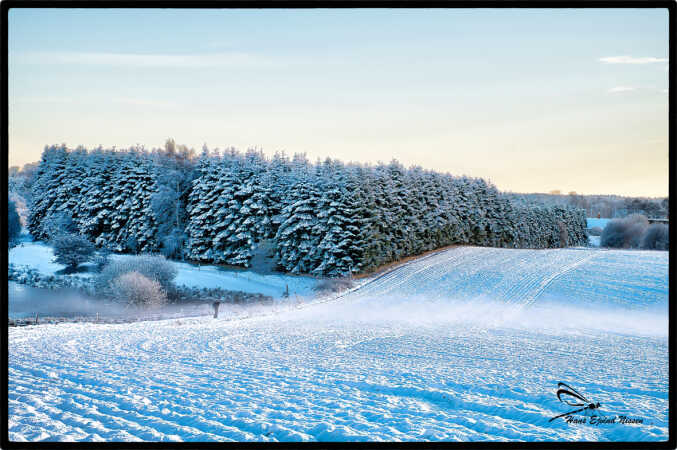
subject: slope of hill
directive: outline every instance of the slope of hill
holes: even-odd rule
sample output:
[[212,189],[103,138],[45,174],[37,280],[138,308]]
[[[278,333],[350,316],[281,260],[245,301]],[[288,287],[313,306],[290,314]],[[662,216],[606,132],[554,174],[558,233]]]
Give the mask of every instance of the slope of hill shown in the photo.
[[[512,250],[460,247],[415,260],[370,280],[336,298],[324,298],[298,307],[278,304],[247,320],[198,318],[117,325],[73,324],[10,328],[9,333],[9,436],[11,440],[164,440],[168,441],[239,440],[274,441],[299,440],[549,440],[667,440],[668,433],[667,252],[579,250]],[[642,420],[642,424],[574,424],[550,418],[570,410],[555,395],[558,382],[566,382],[602,406],[596,413],[608,417],[624,416]]]

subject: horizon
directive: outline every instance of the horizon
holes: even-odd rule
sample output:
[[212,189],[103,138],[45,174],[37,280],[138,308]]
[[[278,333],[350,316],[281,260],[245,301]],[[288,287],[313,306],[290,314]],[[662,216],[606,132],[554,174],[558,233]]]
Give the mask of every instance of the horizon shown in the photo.
[[[565,196],[572,195],[572,192],[567,192],[560,190],[562,192],[554,193],[559,189],[553,189],[549,192],[543,192],[539,191],[527,192],[504,190],[497,186],[500,192],[507,194],[524,195],[542,195]],[[611,193],[583,193],[573,190],[573,194],[585,196],[601,196],[599,197],[613,196],[625,198],[637,198],[660,199],[669,197],[668,195],[662,196],[651,196],[623,195]],[[387,164],[391,161],[380,161],[364,163],[359,161],[340,161],[345,164],[359,164],[363,166],[372,166],[380,164]],[[465,176],[473,178],[482,178],[476,177],[471,174],[457,174],[430,168],[423,167],[424,170],[431,170],[439,173],[448,174],[455,177],[460,177]],[[223,150],[233,148],[227,145],[223,148],[209,148],[210,153],[218,152],[219,156],[223,156]],[[140,146],[141,149],[149,152],[164,148],[161,146],[150,147]],[[316,164],[330,157],[328,156],[324,158],[319,157],[313,160],[308,159],[311,164]],[[272,155],[261,149],[251,148],[252,149],[262,151],[266,159],[270,160]],[[189,150],[195,151],[195,158],[199,157],[199,150],[192,147],[188,147]],[[7,169],[17,168],[20,172],[24,166],[10,165]],[[127,151],[132,149],[132,146],[127,148],[115,148],[116,151]],[[291,157],[295,154],[282,151],[287,157]],[[402,165],[406,168],[412,168],[420,165]],[[25,164],[39,164],[40,159]],[[250,149],[246,150],[235,148],[238,152],[243,153]],[[72,150],[76,148],[66,145],[68,150]],[[94,148],[84,148],[89,153]],[[495,186],[491,180],[486,179],[484,180]],[[177,147],[185,144],[176,143]],[[330,158],[334,161],[338,158]],[[63,143],[57,145],[65,145]],[[394,160],[400,163],[400,161]]]
[[366,164],[396,159],[406,167],[414,165],[440,172],[483,178],[504,192],[531,194],[557,190],[581,194],[660,198],[668,196],[668,9],[556,9],[260,10],[181,10],[11,9],[9,13],[9,167],[39,161],[44,145],[65,142],[72,147],[127,148],[141,143],[162,146],[170,129],[176,142],[192,148],[262,148],[267,157],[278,151],[305,153],[310,161],[329,158]]

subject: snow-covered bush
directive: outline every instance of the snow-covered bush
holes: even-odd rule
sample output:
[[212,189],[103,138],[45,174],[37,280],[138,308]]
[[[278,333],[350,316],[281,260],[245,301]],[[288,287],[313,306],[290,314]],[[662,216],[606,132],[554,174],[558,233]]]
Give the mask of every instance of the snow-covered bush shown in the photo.
[[603,229],[600,227],[593,227],[588,230],[588,234],[591,236],[601,236]]
[[600,244],[602,247],[617,248],[638,248],[645,233],[648,227],[648,221],[646,217],[638,214],[633,214],[624,218],[611,220],[606,226],[602,232]]
[[70,288],[74,288],[89,294],[93,293],[91,282],[89,278],[72,275],[51,275],[42,274],[32,267],[24,265],[15,265],[10,263],[8,266],[8,280],[21,284],[39,288],[51,289]]
[[272,297],[262,294],[228,290],[220,288],[199,288],[182,285],[176,288],[177,294],[176,298],[178,302],[199,301],[211,302],[216,301],[227,303],[268,303],[272,302]]
[[314,290],[320,293],[335,293],[343,291],[352,287],[354,282],[349,278],[334,278],[332,279],[326,279],[319,282],[315,285]]
[[24,284],[32,286],[41,280],[41,274],[35,269],[25,265],[21,265],[17,266],[9,262],[8,267],[8,280],[16,282],[20,284]]
[[153,307],[161,306],[167,302],[167,297],[159,282],[150,279],[138,272],[132,271],[121,275],[112,280],[110,284],[110,289],[115,299],[123,303]]
[[55,256],[54,261],[60,264],[64,264],[70,270],[76,269],[79,265],[92,260],[96,250],[93,244],[83,237],[72,234],[59,234],[52,240],[52,244]]
[[95,264],[96,271],[100,273],[110,262],[110,256],[111,252],[107,249],[103,249],[99,250],[93,260],[94,266]]
[[647,229],[642,239],[641,246],[642,249],[669,250],[669,226],[664,224],[651,224]]
[[97,278],[96,284],[98,289],[105,294],[111,292],[111,284],[114,280],[127,273],[136,272],[153,281],[158,282],[164,291],[170,296],[175,292],[174,280],[177,274],[177,270],[173,264],[160,255],[138,255],[112,260],[103,269]]
[[160,239],[160,251],[166,258],[183,259],[185,246],[187,239],[186,235],[181,229],[172,229],[169,234],[163,235]]
[[626,246],[626,232],[627,226],[623,219],[613,219],[605,227],[601,236],[600,245],[604,247],[619,248]]

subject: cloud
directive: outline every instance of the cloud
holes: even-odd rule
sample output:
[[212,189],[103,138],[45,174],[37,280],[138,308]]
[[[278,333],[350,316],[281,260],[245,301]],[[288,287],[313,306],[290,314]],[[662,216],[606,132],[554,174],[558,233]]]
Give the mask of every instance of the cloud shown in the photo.
[[28,63],[37,64],[62,64],[85,65],[114,66],[122,66],[144,68],[181,68],[254,67],[271,66],[272,62],[255,55],[239,52],[194,54],[151,54],[129,53],[83,52],[32,52],[24,54],[22,60]]
[[626,92],[637,91],[650,94],[661,93],[665,94],[669,93],[669,89],[658,88],[654,86],[616,86],[607,90],[607,93],[615,94],[616,93],[621,93]]
[[608,90],[608,93],[618,93],[632,91],[636,90],[638,88],[627,86],[618,86],[612,88]]
[[604,57],[599,59],[599,61],[610,64],[644,64],[657,63],[668,62],[668,58],[644,57],[620,56],[612,56],[610,57]]

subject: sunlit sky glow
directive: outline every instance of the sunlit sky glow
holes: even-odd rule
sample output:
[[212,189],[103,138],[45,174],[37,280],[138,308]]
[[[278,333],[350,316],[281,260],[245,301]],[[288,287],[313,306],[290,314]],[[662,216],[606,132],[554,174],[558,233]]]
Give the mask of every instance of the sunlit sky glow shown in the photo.
[[169,137],[195,148],[260,147],[269,155],[278,150],[307,153],[310,159],[329,157],[350,161],[375,162],[396,158],[404,164],[487,178],[501,189],[519,192],[575,191],[590,194],[666,196],[668,189],[668,9],[641,9],[271,10],[197,10],[11,9],[9,19],[9,166],[37,161],[45,144],[127,147],[136,144],[157,148]]

